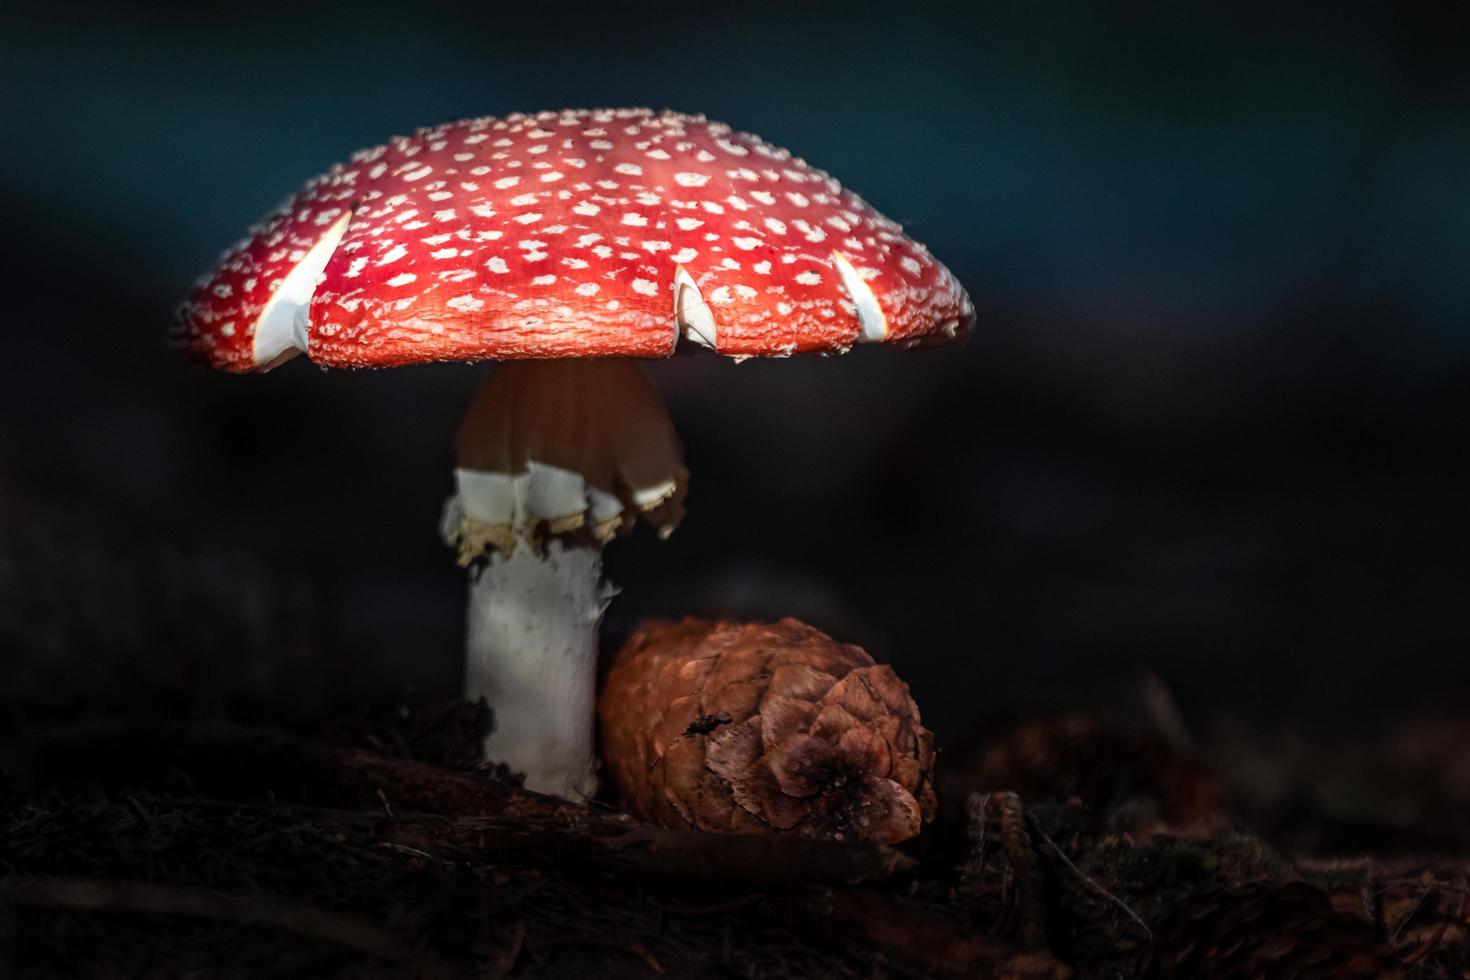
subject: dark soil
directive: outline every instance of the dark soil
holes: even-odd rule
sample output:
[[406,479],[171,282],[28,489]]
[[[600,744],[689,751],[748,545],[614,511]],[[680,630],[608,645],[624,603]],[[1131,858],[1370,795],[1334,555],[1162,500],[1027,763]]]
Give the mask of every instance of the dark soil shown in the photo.
[[[472,763],[484,711],[467,705],[354,717],[309,737],[209,723],[37,729],[6,740],[0,868],[0,975],[19,977],[910,977],[1461,977],[1467,967],[1467,860],[1464,771],[1455,771],[1470,730],[1451,723],[1421,724],[1379,744],[1252,752],[1239,732],[1202,750],[1083,715],[1008,725],[946,761],[941,820],[902,850],[650,830],[598,804],[584,808],[541,798]],[[1360,797],[1333,795],[1336,784],[1358,785]]]

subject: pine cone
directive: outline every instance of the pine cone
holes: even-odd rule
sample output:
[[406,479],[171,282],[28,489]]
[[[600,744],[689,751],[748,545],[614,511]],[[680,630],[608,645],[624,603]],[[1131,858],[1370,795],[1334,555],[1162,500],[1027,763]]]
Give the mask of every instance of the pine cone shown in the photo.
[[1372,929],[1361,922],[1334,912],[1326,893],[1301,881],[1280,886],[1258,885],[1237,889],[1213,886],[1199,890],[1183,902],[1158,929],[1146,975],[1167,980],[1217,980],[1240,978],[1268,978],[1274,980],[1387,980],[1400,977],[1393,958]]
[[718,832],[788,833],[811,837],[894,842],[913,837],[934,814],[932,734],[923,726],[906,684],[857,646],[839,644],[823,633],[792,618],[768,625],[691,620],[650,622],[634,633],[614,660],[599,705],[605,768],[627,811],[659,824]]

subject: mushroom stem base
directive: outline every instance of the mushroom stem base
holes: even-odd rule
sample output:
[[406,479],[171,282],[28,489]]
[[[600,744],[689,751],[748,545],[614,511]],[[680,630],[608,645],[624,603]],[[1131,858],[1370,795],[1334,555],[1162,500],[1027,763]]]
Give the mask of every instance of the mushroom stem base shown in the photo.
[[594,729],[599,622],[614,590],[602,580],[600,549],[553,538],[540,553],[521,542],[510,555],[494,553],[470,580],[467,631],[467,697],[473,700],[484,696],[494,713],[494,729],[485,742],[486,758],[526,775],[526,788],[578,801],[594,795],[597,786]]

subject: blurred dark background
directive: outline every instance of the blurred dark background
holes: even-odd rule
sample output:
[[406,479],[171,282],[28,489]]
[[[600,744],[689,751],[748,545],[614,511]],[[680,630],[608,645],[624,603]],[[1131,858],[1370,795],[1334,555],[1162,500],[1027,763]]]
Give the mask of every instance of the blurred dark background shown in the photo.
[[104,711],[311,718],[382,695],[452,695],[459,672],[463,577],[435,533],[458,415],[484,367],[455,365],[328,375],[301,361],[266,376],[230,377],[178,365],[164,345],[171,311],[197,273],[281,197],[352,150],[442,119],[566,106],[647,105],[707,113],[787,147],[840,178],[930,246],[972,292],[981,326],[966,349],[738,364],[693,354],[651,366],[684,438],[694,479],[687,522],[667,544],[644,532],[610,549],[611,574],[625,589],[608,616],[611,635],[648,613],[798,614],[898,665],[932,725],[951,738],[989,714],[1128,699],[1139,671],[1157,670],[1191,713],[1216,709],[1280,720],[1370,720],[1388,711],[1465,696],[1470,625],[1470,386],[1470,5],[1221,5],[1188,14],[1167,3],[676,5],[357,3],[169,6],[21,4],[0,32],[0,266],[5,284],[0,365],[0,682],[7,719]]

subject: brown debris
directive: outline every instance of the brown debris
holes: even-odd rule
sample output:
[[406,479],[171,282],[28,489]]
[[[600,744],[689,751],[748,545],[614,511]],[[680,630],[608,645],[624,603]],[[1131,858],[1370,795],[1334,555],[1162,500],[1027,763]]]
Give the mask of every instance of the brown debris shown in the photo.
[[1370,926],[1393,949],[1401,965],[1412,970],[1415,977],[1433,978],[1470,976],[1470,874],[1470,863],[1462,860],[1443,860],[1426,864],[1404,859],[1385,864],[1366,857],[1353,861],[1305,861],[1300,864],[1304,877],[1328,891],[1333,908]]
[[999,980],[1068,980],[1074,975],[1070,968],[1044,951],[1025,951],[983,935],[975,935],[953,923],[932,917],[916,906],[878,892],[854,889],[831,894],[819,905],[817,917],[824,930],[845,940],[857,935],[891,957],[939,977],[954,978],[990,977]]
[[1396,950],[1412,965],[1424,962],[1443,952],[1454,952],[1464,964],[1467,933],[1470,923],[1470,866],[1460,865],[1426,869],[1418,872],[1408,869],[1386,876],[1375,883],[1375,898],[1383,928]]
[[280,797],[289,788],[311,786],[311,800],[290,806],[304,826],[318,827],[322,833],[353,832],[420,856],[450,860],[493,860],[506,866],[573,867],[752,882],[811,883],[853,882],[885,878],[911,869],[913,860],[891,848],[877,844],[805,841],[773,836],[717,836],[650,825],[604,808],[591,808],[524,790],[482,773],[458,773],[409,759],[390,759],[373,753],[279,732],[222,724],[158,727],[148,730],[81,729],[32,736],[27,753],[31,769],[67,772],[76,783],[111,789],[163,783],[169,774],[187,772],[190,786],[241,802]]
[[[384,822],[364,815],[312,813],[291,805],[253,806],[139,794],[140,810],[121,802],[9,796],[0,807],[0,975],[9,980],[75,980],[79,977],[340,980],[484,980],[507,977],[655,977],[654,963],[676,977],[909,977],[910,972],[873,973],[869,947],[858,945],[843,953],[793,934],[785,917],[772,917],[764,900],[729,902],[753,894],[727,883],[607,873],[549,861],[544,869],[505,863],[506,850],[462,848],[447,859],[385,844]],[[739,936],[720,969],[709,957],[727,935]],[[709,914],[682,915],[696,896],[715,906]]]
[[1253,977],[1294,980],[1396,980],[1401,977],[1391,950],[1362,921],[1337,913],[1325,893],[1307,883],[1295,882],[1283,885],[1261,884],[1238,889],[1211,885],[1188,897],[1159,928],[1158,940],[1147,958],[1148,975],[1164,980],[1206,980]]
[[1092,809],[1104,826],[1137,834],[1159,832],[1203,834],[1223,824],[1223,793],[1218,783],[1200,764],[1170,747],[1162,738],[1132,731],[1095,717],[1077,714],[1026,723],[983,746],[968,763],[957,766],[951,780],[968,791],[1010,790],[1032,803],[1076,801]]
[[127,882],[121,883],[75,878],[36,878],[21,880],[0,878],[0,906],[127,912],[204,918],[267,926],[326,941],[377,958],[399,962],[411,962],[420,958],[420,951],[404,939],[374,925],[308,907],[286,905],[255,897],[229,895],[213,891]]
[[725,833],[789,833],[804,837],[895,842],[913,837],[935,814],[932,735],[923,725],[907,687],[887,665],[878,665],[859,647],[841,644],[793,618],[765,625],[688,620],[645,624],[623,645],[608,675],[599,705],[605,769],[628,812],[660,824]]

